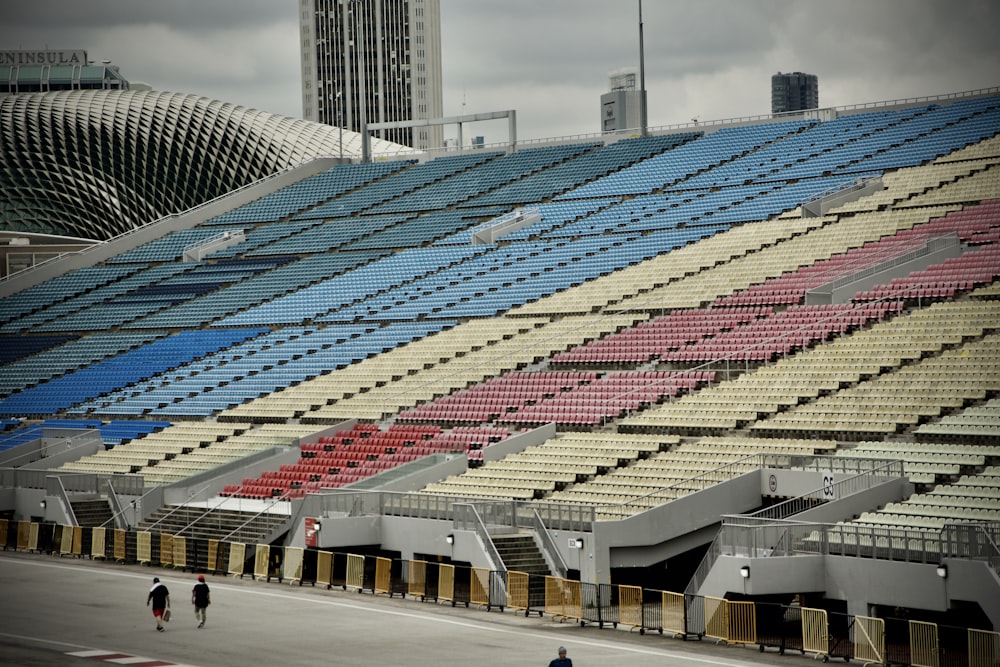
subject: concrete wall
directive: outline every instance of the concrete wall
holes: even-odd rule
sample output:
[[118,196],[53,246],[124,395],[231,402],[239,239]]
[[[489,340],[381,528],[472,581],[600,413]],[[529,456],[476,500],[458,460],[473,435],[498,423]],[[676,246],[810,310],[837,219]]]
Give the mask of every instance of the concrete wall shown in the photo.
[[34,470],[49,470],[105,449],[99,433],[91,429],[43,429],[42,437],[6,451],[0,457],[0,467],[21,467]]
[[964,252],[956,237],[949,240],[943,239],[936,242],[937,247],[910,261],[892,265],[846,284],[821,286],[807,292],[805,305],[816,305],[834,303],[847,303],[857,291],[868,290],[879,284],[888,284],[894,278],[904,277],[910,273],[923,270],[932,265],[943,263],[946,259],[960,257]]
[[[594,540],[599,547],[595,554],[594,583],[610,583],[610,570],[617,567],[643,567],[659,562],[696,546],[691,540],[693,533],[697,543],[703,544],[713,539],[722,515],[745,512],[761,505],[761,472],[753,471],[731,480],[675,500],[666,505],[646,511],[622,521],[596,523]],[[687,540],[678,539],[687,536]]]

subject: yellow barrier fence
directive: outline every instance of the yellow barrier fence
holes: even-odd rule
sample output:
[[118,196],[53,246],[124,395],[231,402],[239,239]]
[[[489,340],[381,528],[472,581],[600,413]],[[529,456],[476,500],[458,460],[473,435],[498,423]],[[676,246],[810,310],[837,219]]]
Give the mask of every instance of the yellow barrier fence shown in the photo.
[[220,542],[215,539],[209,539],[207,546],[207,567],[208,571],[214,573],[220,571],[219,565],[219,548]]
[[324,551],[317,551],[316,574],[316,584],[329,588],[332,586],[332,578],[333,556],[330,552]]
[[671,592],[663,591],[661,600],[662,608],[661,613],[662,617],[663,631],[676,635],[686,635],[685,608],[685,597],[683,593]]
[[728,641],[729,632],[728,609],[727,600],[717,597],[705,596],[704,600],[705,616],[705,636],[715,639],[718,642]]
[[160,555],[159,560],[161,566],[173,565],[173,536],[168,534],[160,534]]
[[73,554],[73,531],[72,526],[62,525],[60,527],[61,531],[59,552],[61,555]]
[[927,622],[910,620],[909,624],[910,646],[910,666],[915,667],[939,667],[938,634],[938,628],[936,624]]
[[508,571],[507,576],[507,606],[514,610],[523,610],[527,611],[529,607],[529,574],[517,571]]
[[282,577],[290,584],[301,581],[302,577],[304,556],[304,549],[300,547],[287,547],[283,550],[285,556],[282,565]]
[[125,562],[127,557],[126,542],[127,531],[123,529],[113,529],[113,557],[118,562]]
[[29,531],[27,549],[30,551],[39,551],[38,545],[39,533],[40,528],[39,524],[32,522],[29,527]]
[[829,655],[829,643],[828,620],[826,611],[821,609],[806,608],[801,608],[803,642],[802,651],[814,653],[815,657]]
[[618,585],[618,594],[619,624],[627,626],[631,628],[639,628],[643,627],[642,599],[642,588],[637,586],[625,585]]
[[551,576],[545,576],[545,612],[554,617],[578,621],[582,619],[580,582]]
[[364,586],[364,564],[365,558],[363,555],[349,554],[347,558],[347,572],[345,586],[349,588],[353,588],[359,591],[363,590]]
[[239,576],[241,579],[243,575],[244,563],[246,556],[246,545],[242,543],[230,543],[228,566],[228,574],[232,576]]
[[79,557],[83,555],[83,528],[79,526],[72,527],[72,554]]
[[7,550],[7,545],[8,529],[9,521],[6,519],[0,519],[0,546],[2,546],[4,550]]
[[439,565],[438,592],[437,599],[449,602],[454,606],[455,596],[454,592],[455,586],[454,565],[443,563]]
[[187,546],[186,537],[180,536],[174,536],[172,542],[172,551],[173,555],[172,560],[172,564],[174,568],[179,568],[184,569],[188,566],[187,559]]
[[27,521],[18,521],[17,546],[17,550],[29,550],[30,532],[30,528],[33,522]]
[[136,534],[137,561],[141,564],[149,564],[152,560],[152,534],[147,531],[141,531]]
[[863,661],[865,665],[872,664],[886,664],[885,653],[885,623],[884,619],[862,616],[856,616],[854,620],[852,642],[852,655],[857,660]]
[[757,644],[756,628],[756,608],[754,603],[749,601],[727,601],[727,611],[729,622],[729,635],[727,641],[734,644]]
[[419,597],[423,600],[426,596],[426,561],[420,560],[410,560],[409,564],[407,584],[407,594],[414,597]]
[[968,629],[968,653],[969,667],[994,667],[1000,663],[1000,632],[972,629]]
[[472,567],[470,573],[470,604],[481,606],[490,606],[489,592],[490,570],[486,568],[476,567]]
[[376,565],[374,591],[377,594],[385,594],[392,595],[391,580],[391,575],[392,559],[384,557],[376,557]]
[[255,581],[260,579],[269,580],[269,567],[270,547],[266,544],[256,544],[255,549],[254,576]]
[[104,558],[106,553],[106,529],[102,527],[93,527],[91,533],[92,537],[91,550],[91,558]]

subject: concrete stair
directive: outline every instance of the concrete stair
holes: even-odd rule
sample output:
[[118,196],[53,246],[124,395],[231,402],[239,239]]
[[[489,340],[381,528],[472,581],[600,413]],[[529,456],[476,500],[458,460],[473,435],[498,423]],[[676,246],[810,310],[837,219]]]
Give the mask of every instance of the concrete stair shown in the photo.
[[[217,509],[207,510],[203,507],[174,505],[167,505],[158,509],[137,527],[138,532],[148,530],[155,532],[182,536],[193,539],[205,539],[222,540],[228,536],[229,541],[251,544],[265,543],[277,532],[286,528],[290,519],[288,515],[250,512],[228,509]],[[238,529],[238,534],[230,536],[233,531]]]
[[531,535],[516,534],[496,536],[492,538],[499,554],[508,571],[526,572],[529,576],[529,586],[528,595],[529,607],[533,610],[539,610],[545,607],[545,577],[552,574],[542,554]]
[[113,514],[109,501],[104,498],[100,499],[71,501],[71,505],[78,524],[83,527],[98,527],[103,526],[111,528],[115,527],[112,522]]

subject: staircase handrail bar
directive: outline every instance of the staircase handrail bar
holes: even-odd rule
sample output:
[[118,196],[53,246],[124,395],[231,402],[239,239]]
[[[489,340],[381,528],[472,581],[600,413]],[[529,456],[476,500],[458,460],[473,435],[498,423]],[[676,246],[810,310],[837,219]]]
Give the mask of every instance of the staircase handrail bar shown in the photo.
[[54,495],[59,498],[63,504],[69,520],[69,525],[74,526],[79,526],[79,524],[65,487],[60,476],[55,476],[53,486],[56,493],[49,495]]
[[507,569],[492,539],[486,526],[473,503],[453,503],[454,513],[453,526],[456,530],[471,531],[475,533],[481,541],[492,569],[506,573]]
[[[265,508],[256,513],[234,529],[220,540],[224,542],[229,541],[233,536],[238,534],[252,524],[257,522],[263,515],[270,514],[269,510],[273,508],[280,502],[289,502],[294,504],[296,500],[301,504],[301,499],[293,499],[289,498],[290,491],[286,491],[282,494],[272,498],[272,502],[266,505]],[[293,514],[290,506],[289,518]]]
[[108,491],[108,495],[109,501],[112,507],[112,516],[102,523],[100,527],[107,527],[109,523],[113,523],[115,528],[122,529],[129,528],[123,518],[124,511],[122,507],[120,499],[115,489],[111,479],[107,479],[106,484]]
[[566,563],[551,534],[536,509],[532,511],[533,516],[534,530],[539,539],[541,549],[547,560],[551,561],[555,566],[556,574],[561,578],[566,578],[568,570]]
[[892,257],[874,266],[869,266],[854,273],[836,278],[825,286],[834,289],[850,284],[866,277],[906,263],[927,255],[940,248],[940,244],[947,240],[957,238],[955,234],[948,234],[929,239],[922,247]]
[[149,526],[146,529],[150,531],[183,507],[184,507],[187,502],[191,501],[191,499],[205,491],[210,485],[206,485],[200,489],[191,493],[180,503],[179,503],[172,509]]

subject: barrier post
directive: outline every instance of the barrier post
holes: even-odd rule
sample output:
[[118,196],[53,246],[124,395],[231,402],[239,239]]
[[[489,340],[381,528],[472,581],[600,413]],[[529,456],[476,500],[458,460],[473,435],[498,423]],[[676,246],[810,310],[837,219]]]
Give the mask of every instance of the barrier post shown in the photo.
[[326,551],[317,551],[316,578],[316,584],[323,586],[327,589],[330,589],[332,585],[332,576],[333,554]]
[[29,525],[29,531],[27,547],[28,551],[33,551],[40,552],[39,545],[39,537],[40,527],[38,523],[31,522]]
[[455,570],[454,565],[442,563],[438,567],[438,575],[439,573],[437,599],[450,602],[453,607],[455,606],[455,599],[454,588],[455,578],[454,574]]
[[246,545],[242,543],[230,543],[228,567],[228,574],[232,576],[239,576],[242,580],[244,567]]
[[60,556],[72,554],[73,546],[73,526],[63,525],[61,527],[60,545],[59,552]]
[[286,547],[284,550],[285,557],[282,564],[282,577],[289,582],[290,585],[297,582],[301,582],[303,574],[304,549],[300,547]]
[[618,585],[618,603],[619,623],[627,626],[631,629],[643,627],[643,593],[641,587],[629,585]]
[[686,628],[685,597],[683,593],[663,591],[661,602],[662,607],[661,616],[662,627],[658,629],[662,632],[667,632],[676,637],[682,636],[686,636]]
[[1000,632],[980,630],[969,628],[968,633],[968,653],[969,667],[994,667],[1000,663]]
[[79,526],[75,526],[71,528],[72,534],[72,548],[71,553],[80,558],[83,554],[83,528]]
[[470,604],[489,607],[490,603],[489,594],[489,586],[490,572],[487,568],[473,567],[470,570]]
[[529,605],[528,586],[529,578],[528,573],[510,570],[507,573],[507,606],[517,611],[525,610],[525,616],[529,615]]
[[91,559],[105,558],[106,542],[106,529],[103,527],[94,527],[92,530]]
[[821,609],[816,609],[801,607],[803,640],[803,652],[815,653],[814,657],[829,656],[829,638],[827,612]]
[[255,544],[255,559],[253,576],[255,580],[263,579],[269,582],[269,566],[270,550],[269,545],[263,544]]
[[865,665],[874,664],[886,664],[885,643],[885,623],[884,619],[863,616],[855,616],[852,635],[852,649],[854,658],[864,661]]
[[938,626],[934,623],[911,620],[909,626],[911,659],[909,664],[913,667],[939,667],[938,634]]
[[423,601],[426,597],[426,561],[420,560],[410,560],[409,565],[407,583],[407,594],[414,597],[418,597]]
[[187,539],[183,536],[174,536],[172,540],[172,564],[174,568],[180,568],[184,572],[188,565],[187,556]]
[[173,536],[169,534],[161,533],[159,534],[160,550],[159,562],[161,566],[173,565]]
[[728,606],[728,601],[723,598],[705,596],[705,609],[706,627],[705,636],[715,639],[717,644],[727,642],[729,633]]
[[347,574],[345,584],[345,588],[355,588],[360,594],[364,587],[364,571],[365,559],[363,555],[352,554],[348,554],[347,559]]
[[376,557],[376,565],[374,589],[374,594],[387,594],[392,598],[391,577],[391,572],[392,560],[387,557]]
[[152,546],[151,533],[147,531],[142,531],[137,533],[136,537],[137,559],[140,564],[149,564],[152,559]]
[[18,521],[17,540],[17,550],[28,550],[30,531],[31,522],[27,521]]

